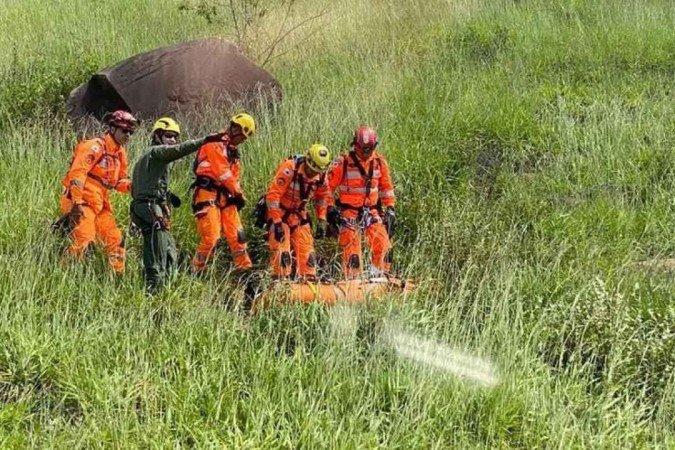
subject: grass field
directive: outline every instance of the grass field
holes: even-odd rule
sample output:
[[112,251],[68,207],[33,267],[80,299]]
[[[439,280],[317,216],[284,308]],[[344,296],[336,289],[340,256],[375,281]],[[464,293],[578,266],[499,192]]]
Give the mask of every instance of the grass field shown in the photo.
[[[128,242],[128,272],[122,280],[112,279],[99,252],[80,267],[59,265],[60,242],[49,233],[74,137],[63,114],[62,99],[94,71],[143,50],[198,37],[228,34],[227,28],[178,9],[180,1],[4,0],[0,15],[0,447],[168,446],[405,448],[484,447],[674,447],[675,438],[675,271],[655,265],[675,255],[675,8],[670,1],[513,0],[449,1],[342,0],[331,2],[314,39],[277,58],[267,67],[283,84],[286,96],[277,111],[259,112],[260,133],[244,146],[244,188],[250,201],[258,197],[280,159],[320,139],[335,151],[343,150],[356,123],[376,125],[397,181],[399,228],[396,253],[399,269],[419,282],[413,295],[355,309],[281,308],[247,320],[236,311],[237,293],[228,281],[229,258],[222,254],[206,280],[181,274],[162,295],[149,299],[143,294],[138,240]],[[497,384],[488,388],[399,356],[383,331],[393,328],[493,362]],[[179,244],[190,253],[197,242],[189,208],[180,209],[173,224]],[[217,111],[187,128],[190,136],[219,128],[230,111]],[[174,189],[186,197],[191,161],[174,166]],[[128,198],[112,196],[121,225],[128,225]],[[142,153],[148,134],[141,134],[129,148],[132,160]],[[261,236],[252,229],[254,254],[265,256]]]

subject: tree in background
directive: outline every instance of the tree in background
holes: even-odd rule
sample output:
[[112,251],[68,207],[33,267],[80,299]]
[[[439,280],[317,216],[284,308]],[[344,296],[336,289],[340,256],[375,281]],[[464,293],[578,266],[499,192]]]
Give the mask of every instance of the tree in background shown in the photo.
[[[300,15],[297,10],[298,0],[183,0],[179,9],[196,15],[205,19],[209,24],[220,23],[233,30],[233,38],[242,51],[262,66],[295,48],[313,37],[320,29],[321,19],[326,16],[327,10],[324,2],[320,2],[318,7],[308,15],[306,10]],[[281,16],[281,20],[272,20]]]

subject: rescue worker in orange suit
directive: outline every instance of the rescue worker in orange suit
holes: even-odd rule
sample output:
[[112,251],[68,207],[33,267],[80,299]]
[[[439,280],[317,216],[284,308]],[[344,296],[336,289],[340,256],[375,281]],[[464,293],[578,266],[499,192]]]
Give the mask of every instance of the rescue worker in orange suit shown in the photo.
[[313,144],[303,156],[297,156],[287,159],[279,165],[265,197],[269,230],[268,239],[271,255],[271,270],[274,278],[286,278],[292,274],[292,254],[295,258],[297,277],[301,279],[316,280],[317,261],[310,221],[306,207],[309,200],[313,201],[319,223],[316,229],[325,229],[327,208],[332,201],[325,174],[331,162],[331,156],[329,150],[321,144]]
[[197,221],[197,230],[201,238],[191,265],[195,274],[202,273],[213,254],[216,245],[221,236],[225,238],[232,254],[235,268],[239,271],[246,271],[252,268],[252,263],[247,251],[246,236],[238,213],[245,206],[245,198],[239,182],[241,167],[238,146],[255,133],[256,126],[253,118],[249,114],[241,113],[232,117],[229,126],[220,142],[206,143],[198,149],[194,165],[196,179],[193,184],[194,190],[192,209]]
[[363,265],[361,234],[364,233],[372,254],[372,275],[388,274],[391,264],[390,256],[391,244],[387,224],[393,228],[395,199],[394,188],[388,164],[383,155],[376,151],[378,140],[375,130],[366,126],[361,126],[355,131],[351,151],[339,157],[331,166],[328,173],[329,188],[336,196],[335,207],[330,209],[327,220],[338,229],[338,242],[342,250],[342,264],[346,279],[353,279],[361,276]]
[[125,147],[137,124],[137,120],[127,111],[117,110],[103,118],[109,129],[102,137],[80,142],[76,145],[70,168],[63,180],[64,192],[60,200],[61,211],[68,216],[72,229],[70,233],[72,242],[66,252],[78,259],[82,258],[90,244],[97,238],[101,241],[107,254],[110,267],[118,274],[124,273],[125,263],[125,252],[122,233],[116,224],[109,197],[109,191],[113,189],[122,193],[130,193],[131,181],[127,175],[128,161]]

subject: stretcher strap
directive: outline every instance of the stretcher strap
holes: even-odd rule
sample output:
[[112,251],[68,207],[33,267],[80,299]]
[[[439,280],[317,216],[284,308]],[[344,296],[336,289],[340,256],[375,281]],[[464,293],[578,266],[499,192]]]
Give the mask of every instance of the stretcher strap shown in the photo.
[[307,284],[309,288],[312,292],[315,300],[320,300],[319,291],[319,287],[318,283],[316,284],[311,283],[307,283]]

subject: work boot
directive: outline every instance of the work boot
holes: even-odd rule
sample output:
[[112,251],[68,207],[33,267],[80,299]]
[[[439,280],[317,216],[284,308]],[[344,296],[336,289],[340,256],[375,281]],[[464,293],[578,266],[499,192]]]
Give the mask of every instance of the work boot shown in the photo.
[[147,295],[151,297],[158,294],[162,289],[162,288],[161,284],[155,281],[146,281],[145,290]]
[[386,276],[385,272],[383,270],[373,266],[373,267],[370,268],[369,273],[369,279],[373,279],[382,278]]
[[254,303],[260,292],[261,277],[258,274],[251,270],[246,270],[233,273],[236,281],[237,285],[244,287],[244,301],[242,307],[243,311],[246,315],[250,315]]
[[191,265],[192,256],[188,251],[180,250],[177,258],[176,267],[178,271],[192,271],[192,263]]
[[242,309],[245,315],[251,315],[255,301],[259,294],[259,282],[248,282],[244,290],[244,301],[242,305]]

